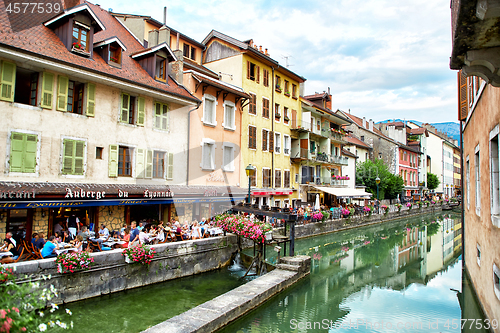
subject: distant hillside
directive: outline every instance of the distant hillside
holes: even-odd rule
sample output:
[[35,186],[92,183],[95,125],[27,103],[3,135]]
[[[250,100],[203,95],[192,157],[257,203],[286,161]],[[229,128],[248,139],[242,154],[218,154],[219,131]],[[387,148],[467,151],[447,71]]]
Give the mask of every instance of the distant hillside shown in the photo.
[[[444,122],[442,123],[429,123],[433,126],[439,131],[446,133],[450,137],[456,140],[460,140],[460,127],[459,123],[453,122]],[[391,120],[386,120],[378,122],[378,123],[382,123],[398,121],[402,122],[406,120],[398,119],[389,119]],[[422,125],[422,122],[414,120],[407,120],[405,121],[410,121],[420,126]]]

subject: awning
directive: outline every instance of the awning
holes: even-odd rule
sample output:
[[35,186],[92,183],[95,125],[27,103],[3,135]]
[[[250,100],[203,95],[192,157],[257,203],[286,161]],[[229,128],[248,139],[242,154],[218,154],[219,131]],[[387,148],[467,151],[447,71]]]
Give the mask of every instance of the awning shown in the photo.
[[364,191],[350,188],[342,188],[322,187],[317,186],[313,187],[324,192],[327,193],[334,195],[340,198],[369,198],[373,195],[372,194]]

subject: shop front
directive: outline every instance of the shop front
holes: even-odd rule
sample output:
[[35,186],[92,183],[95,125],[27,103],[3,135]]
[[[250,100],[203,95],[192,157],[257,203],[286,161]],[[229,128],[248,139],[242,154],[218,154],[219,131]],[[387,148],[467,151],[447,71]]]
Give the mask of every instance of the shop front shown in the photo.
[[207,219],[245,199],[246,191],[237,187],[217,186],[167,186],[91,184],[28,183],[1,182],[0,187],[0,238],[4,238],[7,232],[12,232],[16,239],[29,239],[33,233],[41,233],[45,236],[53,234],[57,224],[61,224],[65,228],[68,217],[74,214],[82,224],[95,231],[101,225],[105,225],[110,230],[116,230],[134,220],[154,223],[162,220],[166,222],[174,219],[182,221],[200,220],[203,216]]

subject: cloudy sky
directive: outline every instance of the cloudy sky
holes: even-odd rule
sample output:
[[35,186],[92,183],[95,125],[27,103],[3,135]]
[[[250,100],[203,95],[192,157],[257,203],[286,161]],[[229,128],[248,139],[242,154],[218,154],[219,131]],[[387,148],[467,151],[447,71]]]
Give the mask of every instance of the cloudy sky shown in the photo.
[[305,94],[325,91],[330,87],[333,97],[333,108],[348,111],[358,116],[377,121],[394,118],[414,119],[426,122],[456,121],[457,105],[456,72],[450,70],[448,64],[451,53],[450,0],[275,0],[271,1],[257,0],[248,1],[232,0],[174,0],[163,3],[152,0],[133,1],[104,0],[97,2],[105,9],[112,8],[114,12],[147,15],[163,22],[163,6],[168,6],[167,25],[201,42],[210,31],[214,29],[240,40],[253,39],[255,43],[269,49],[271,56],[285,66],[288,57],[289,69],[306,78]]

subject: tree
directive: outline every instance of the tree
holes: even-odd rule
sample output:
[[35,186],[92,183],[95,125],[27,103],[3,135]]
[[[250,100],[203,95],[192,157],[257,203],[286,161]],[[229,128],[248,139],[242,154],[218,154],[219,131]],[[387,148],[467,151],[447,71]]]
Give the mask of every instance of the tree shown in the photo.
[[437,188],[438,187],[440,183],[439,179],[436,174],[431,173],[427,173],[427,186],[429,190],[433,190]]
[[379,199],[390,198],[388,199],[396,198],[398,194],[400,194],[403,188],[403,180],[399,176],[392,174],[382,160],[377,160],[374,162],[368,160],[357,165],[356,172],[356,181],[357,185],[362,185],[366,186],[366,190],[376,196],[377,190],[377,185],[375,180],[378,176],[380,178],[379,191]]

